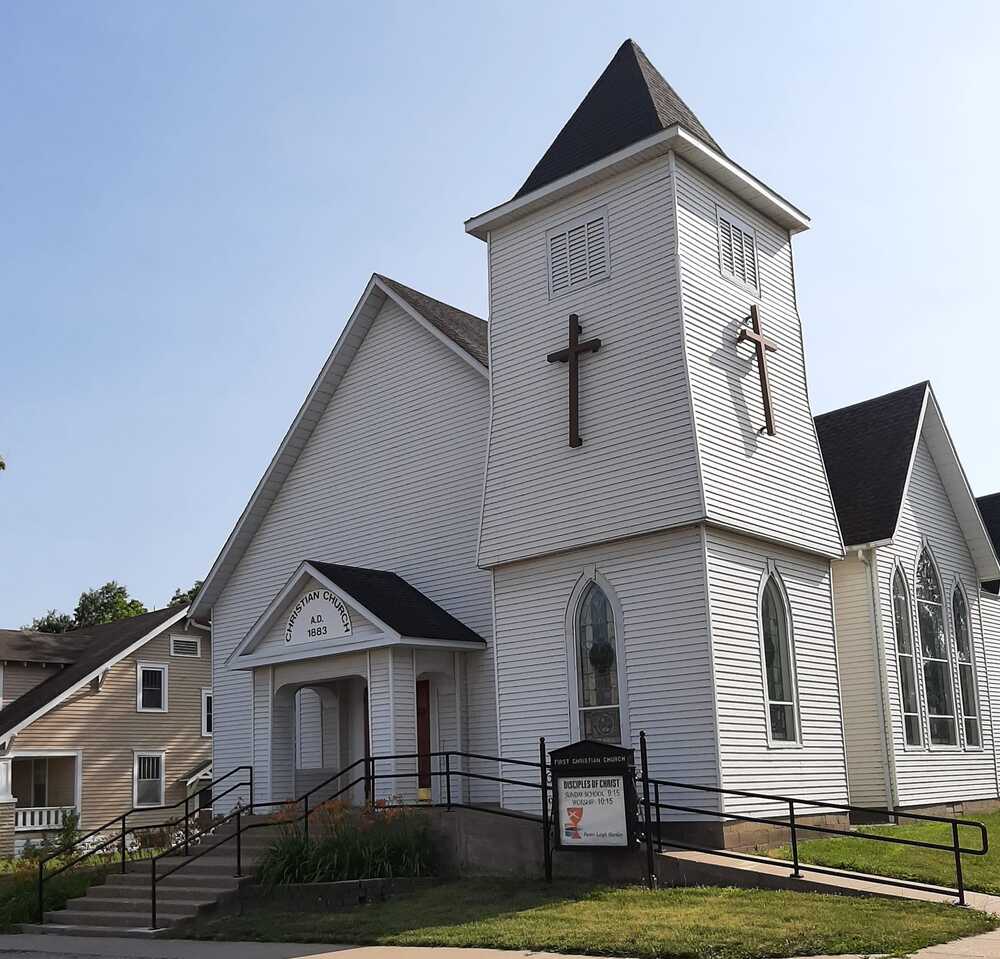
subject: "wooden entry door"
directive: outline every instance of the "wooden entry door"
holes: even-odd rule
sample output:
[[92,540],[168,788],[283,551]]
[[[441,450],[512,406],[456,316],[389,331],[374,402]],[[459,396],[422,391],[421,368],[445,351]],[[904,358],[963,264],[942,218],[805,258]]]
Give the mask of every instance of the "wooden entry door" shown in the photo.
[[418,788],[422,790],[431,788],[431,735],[430,680],[417,680],[416,685],[417,748],[418,756],[417,766],[418,780]]

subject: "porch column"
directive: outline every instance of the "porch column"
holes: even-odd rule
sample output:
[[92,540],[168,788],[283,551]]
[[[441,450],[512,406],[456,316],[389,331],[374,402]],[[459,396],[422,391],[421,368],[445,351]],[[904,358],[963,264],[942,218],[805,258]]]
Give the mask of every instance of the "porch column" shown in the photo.
[[0,758],[0,858],[13,858],[15,849],[15,808],[16,800],[12,793],[12,758]]
[[409,649],[373,649],[369,655],[369,684],[370,738],[371,756],[376,757],[375,770],[376,774],[375,799],[398,797],[409,803],[416,798],[416,775],[403,775],[416,772],[416,759],[377,759],[377,757],[416,753],[416,700],[413,652]]

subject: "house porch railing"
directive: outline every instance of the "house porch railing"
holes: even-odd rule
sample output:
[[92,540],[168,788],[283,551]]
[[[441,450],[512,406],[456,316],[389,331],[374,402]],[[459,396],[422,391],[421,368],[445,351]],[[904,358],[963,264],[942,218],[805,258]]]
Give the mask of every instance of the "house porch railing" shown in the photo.
[[75,806],[42,807],[23,807],[15,809],[15,831],[34,831],[57,830],[62,827],[65,815],[76,810]]

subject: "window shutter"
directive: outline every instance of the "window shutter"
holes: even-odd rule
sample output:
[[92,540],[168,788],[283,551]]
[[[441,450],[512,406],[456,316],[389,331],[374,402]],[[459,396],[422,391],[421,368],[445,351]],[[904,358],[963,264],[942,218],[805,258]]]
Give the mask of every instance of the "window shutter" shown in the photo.
[[606,215],[590,217],[549,235],[548,247],[550,292],[553,296],[608,274],[609,264]]

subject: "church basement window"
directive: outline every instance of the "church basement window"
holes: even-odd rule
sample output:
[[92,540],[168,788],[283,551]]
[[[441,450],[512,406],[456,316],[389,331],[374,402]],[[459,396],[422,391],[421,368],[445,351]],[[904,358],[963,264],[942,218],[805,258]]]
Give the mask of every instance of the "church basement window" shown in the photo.
[[758,292],[759,290],[758,249],[755,230],[749,224],[722,208],[717,209],[721,273],[726,276]]
[[922,742],[921,722],[919,712],[919,700],[909,601],[904,578],[898,568],[893,577],[892,596],[897,654],[897,662],[899,678],[905,741],[907,746],[920,746]]
[[794,665],[791,648],[788,614],[782,591],[775,576],[771,574],[766,581],[761,600],[761,629],[766,683],[768,735],[771,743],[795,743],[799,742],[796,711]]
[[925,692],[929,722],[930,742],[932,746],[955,746],[958,742],[952,683],[951,665],[945,628],[941,584],[926,548],[921,554],[918,564],[916,598]]
[[960,587],[956,585],[952,599],[953,621],[958,659],[963,721],[966,747],[981,748],[980,725],[979,721],[974,660],[967,602]]
[[617,661],[617,643],[613,609],[603,590],[594,582],[586,588],[579,610],[577,628],[579,686],[579,717],[581,738],[615,744],[622,744]]

